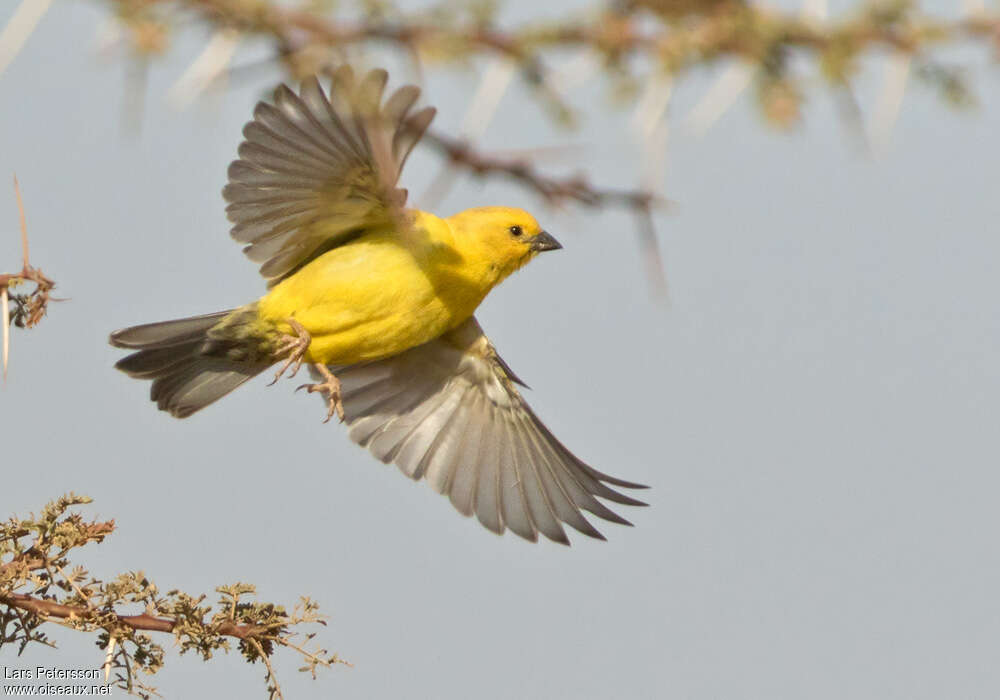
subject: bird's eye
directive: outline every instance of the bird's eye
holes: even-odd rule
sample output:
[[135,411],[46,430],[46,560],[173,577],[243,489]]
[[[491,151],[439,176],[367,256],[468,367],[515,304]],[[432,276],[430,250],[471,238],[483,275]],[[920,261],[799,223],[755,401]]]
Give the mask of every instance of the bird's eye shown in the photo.
[[521,226],[514,225],[509,228],[509,232],[516,237],[523,235],[523,230]]

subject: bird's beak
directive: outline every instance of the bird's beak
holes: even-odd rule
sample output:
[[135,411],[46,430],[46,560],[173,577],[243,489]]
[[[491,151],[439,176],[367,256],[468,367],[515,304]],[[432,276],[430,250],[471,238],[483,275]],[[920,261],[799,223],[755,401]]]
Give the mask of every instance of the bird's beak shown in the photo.
[[538,252],[561,249],[562,245],[552,236],[548,232],[542,231],[530,240],[530,247],[532,251]]

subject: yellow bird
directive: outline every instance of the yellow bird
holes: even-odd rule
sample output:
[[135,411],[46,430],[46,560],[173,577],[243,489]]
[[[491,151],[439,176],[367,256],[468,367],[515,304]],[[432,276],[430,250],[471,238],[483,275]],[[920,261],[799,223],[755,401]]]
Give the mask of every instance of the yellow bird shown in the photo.
[[645,505],[609,487],[645,488],[598,472],[575,457],[549,432],[524,401],[514,384],[523,384],[498,355],[472,314],[494,287],[541,252],[562,247],[527,211],[503,207],[474,208],[446,218],[404,207],[407,192],[396,187],[403,163],[434,117],[433,107],[412,112],[420,90],[405,85],[383,101],[387,72],[375,69],[358,81],[347,67],[335,71],[328,97],[315,78],[305,81],[298,94],[282,84],[271,103],[259,102],[229,172],[224,194],[233,235],[267,280],[269,291],[257,301],[234,310],[126,328],[110,335],[113,346],[138,350],[115,365],[133,377],[152,380],[151,397],[160,408],[181,419],[207,406],[271,366],[282,362],[274,380],[306,363],[323,381],[303,386],[326,396],[329,418],[336,412],[349,426],[349,436],[385,463],[393,462],[412,479],[424,478],[467,516],[474,512],[483,525],[499,534],[507,528],[534,542],[539,534],[568,545],[563,522],[591,537],[604,538],[581,514],[582,509],[608,521],[630,524],[597,499],[632,505]]

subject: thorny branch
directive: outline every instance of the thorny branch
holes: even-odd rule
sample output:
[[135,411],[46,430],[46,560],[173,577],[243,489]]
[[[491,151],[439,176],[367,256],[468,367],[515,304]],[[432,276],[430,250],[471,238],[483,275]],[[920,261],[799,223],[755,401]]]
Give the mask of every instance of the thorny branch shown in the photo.
[[[32,613],[43,618],[82,621],[97,619],[99,615],[85,605],[68,605],[19,593],[0,594],[0,603]],[[178,624],[176,619],[157,617],[146,613],[135,615],[122,615],[115,613],[107,613],[104,617],[109,617],[111,626],[120,626],[135,630],[169,633],[174,631]],[[240,625],[230,622],[224,622],[212,628],[216,634],[244,640],[255,638],[270,631],[267,626],[257,625]],[[44,562],[37,560],[32,568],[44,568]]]
[[631,54],[646,54],[660,59],[685,58],[666,67],[673,70],[722,54],[751,58],[758,55],[764,28],[769,30],[771,41],[790,47],[822,50],[842,41],[859,50],[874,44],[911,52],[968,39],[985,40],[1000,48],[1000,15],[986,11],[952,21],[920,15],[918,6],[906,0],[865,4],[861,15],[838,21],[822,21],[796,13],[736,3],[707,7],[705,13],[686,13],[698,19],[678,25],[670,21],[650,26],[633,10],[611,9],[588,19],[571,19],[507,30],[496,28],[487,13],[467,19],[445,13],[444,6],[430,12],[433,18],[409,17],[398,13],[392,18],[376,15],[354,21],[331,18],[320,11],[295,9],[262,0],[118,0],[119,13],[124,17],[146,16],[156,5],[193,10],[214,26],[229,26],[248,35],[271,36],[286,56],[317,45],[340,49],[348,45],[378,41],[425,53],[432,58],[463,58],[474,52],[494,53],[517,61],[537,61],[542,50],[588,47],[597,49],[614,61]]
[[[666,146],[665,133],[655,128],[666,119],[670,83],[704,66],[725,61],[746,73],[735,83],[756,83],[755,95],[766,118],[778,126],[797,123],[809,82],[801,75],[803,58],[812,60],[835,94],[856,105],[851,86],[864,56],[878,52],[905,59],[896,73],[899,95],[910,76],[933,86],[951,103],[961,105],[973,101],[962,71],[936,61],[931,51],[948,45],[979,44],[1000,56],[1000,12],[985,9],[956,19],[927,16],[913,0],[867,0],[842,17],[830,19],[811,13],[778,10],[742,0],[610,0],[596,3],[592,12],[511,26],[498,20],[497,3],[486,0],[445,1],[417,12],[401,11],[392,0],[364,0],[336,3],[336,13],[322,3],[291,5],[270,0],[114,0],[120,27],[142,59],[165,50],[172,29],[191,20],[212,30],[214,36],[196,63],[200,79],[190,83],[199,91],[217,79],[245,72],[249,66],[233,66],[236,42],[242,39],[262,40],[272,45],[269,60],[249,67],[277,64],[294,80],[358,57],[358,51],[379,45],[396,49],[421,73],[426,62],[466,63],[479,55],[511,66],[559,123],[571,123],[577,114],[566,99],[572,83],[582,84],[588,77],[557,75],[548,65],[569,54],[583,60],[585,76],[600,75],[631,104],[641,87],[667,86],[662,98],[636,105],[637,122],[642,122],[643,160],[649,174],[636,189],[616,190],[597,188],[585,176],[555,177],[543,175],[527,158],[508,159],[481,153],[465,135],[429,134],[424,141],[450,164],[480,176],[507,176],[552,204],[572,202],[594,207],[619,206],[635,214],[648,261],[659,261],[651,218]],[[887,134],[896,116],[891,109],[873,127],[876,137]],[[438,178],[436,194],[451,184],[452,178]],[[654,284],[662,285],[662,271],[653,273]],[[744,87],[726,88],[737,95]]]
[[451,163],[462,166],[478,176],[503,175],[533,190],[550,204],[558,204],[568,200],[592,207],[597,207],[616,204],[638,209],[646,209],[659,204],[664,204],[665,200],[650,192],[598,188],[591,185],[584,175],[576,175],[566,178],[559,178],[544,175],[535,170],[529,158],[512,158],[488,155],[473,148],[468,142],[448,136],[438,130],[424,134],[424,140],[442,152]]
[[[370,45],[389,45],[402,51],[420,68],[425,61],[463,62],[478,54],[510,61],[563,120],[572,118],[572,111],[562,100],[563,85],[559,85],[545,63],[549,56],[574,51],[588,52],[599,59],[604,75],[624,86],[638,69],[651,77],[665,74],[676,80],[700,66],[726,59],[752,64],[758,72],[759,96],[767,114],[768,100],[801,100],[801,79],[794,74],[789,58],[796,55],[814,58],[823,76],[833,85],[841,85],[859,71],[860,57],[882,50],[909,55],[932,67],[919,76],[940,88],[950,100],[962,100],[961,73],[933,61],[930,52],[939,47],[978,43],[1000,54],[1000,11],[984,9],[955,19],[927,16],[914,0],[869,0],[837,19],[725,0],[639,0],[602,3],[589,14],[502,28],[497,21],[495,2],[447,2],[416,13],[404,13],[385,0],[360,4],[369,8],[358,17],[290,6],[267,0],[118,0],[113,4],[123,25],[129,28],[136,50],[146,55],[164,50],[175,18],[191,16],[218,31],[229,30],[243,37],[263,39],[273,43],[272,60],[283,65],[294,79],[316,72],[333,62],[343,62],[347,50]],[[775,92],[767,87],[777,83],[789,89]],[[780,122],[784,115],[773,109],[771,117]]]
[[[55,282],[43,274],[40,269],[31,266],[29,260],[29,247],[24,209],[19,184],[15,175],[14,186],[18,206],[22,248],[22,270],[18,273],[0,274],[0,325],[2,325],[2,361],[4,378],[6,376],[9,353],[9,329],[11,323],[20,328],[30,328],[37,324],[46,313],[51,291],[55,286]],[[32,292],[25,294],[14,294],[9,290],[25,282],[33,282],[36,286]],[[14,310],[9,309],[10,302],[14,302]]]
[[[195,25],[209,28],[213,36],[177,87],[181,102],[218,80],[271,64],[281,66],[291,79],[298,79],[360,56],[375,45],[398,50],[419,73],[431,61],[465,64],[478,56],[509,64],[560,123],[571,123],[577,113],[566,99],[570,89],[599,74],[631,105],[642,88],[659,97],[635,105],[646,170],[652,175],[634,190],[604,190],[582,176],[558,178],[543,175],[525,159],[504,159],[478,152],[470,138],[433,134],[425,141],[452,164],[481,176],[507,176],[552,204],[567,201],[598,207],[620,206],[636,214],[643,241],[652,241],[651,212],[666,147],[665,132],[655,125],[665,122],[671,84],[702,67],[722,62],[737,70],[707,111],[715,117],[751,82],[764,115],[777,126],[797,124],[811,82],[802,70],[811,61],[832,92],[851,108],[843,110],[849,125],[856,133],[862,112],[851,88],[866,55],[885,54],[896,67],[885,88],[896,97],[872,125],[873,137],[884,137],[891,130],[906,82],[912,79],[931,85],[950,103],[961,106],[974,101],[962,69],[939,62],[933,51],[952,46],[978,45],[1000,57],[1000,11],[983,7],[956,18],[928,16],[915,0],[861,0],[854,9],[836,18],[827,18],[824,11],[779,10],[743,0],[596,0],[592,11],[514,25],[502,23],[493,0],[446,0],[414,12],[401,10],[392,0],[287,3],[274,0],[106,0],[116,15],[114,34],[127,40],[141,66],[168,47],[173,31]],[[263,62],[234,66],[238,44],[246,39],[270,45],[270,56]],[[585,65],[575,75],[557,74],[549,65],[568,55]],[[698,119],[704,129],[713,119]]]
[[[116,686],[146,699],[155,694],[155,689],[141,682],[137,673],[153,674],[164,664],[164,651],[146,632],[172,634],[182,654],[193,650],[207,660],[216,650],[229,651],[229,639],[238,640],[239,651],[250,664],[260,660],[267,666],[266,683],[270,698],[282,697],[270,659],[277,646],[288,648],[306,660],[303,669],[315,676],[317,668],[347,662],[321,648],[311,649],[296,643],[293,629],[312,624],[326,625],[316,603],[304,597],[290,613],[280,606],[253,601],[254,586],[239,583],[215,589],[221,595],[217,607],[204,604],[205,595],[195,597],[176,590],[161,595],[155,584],[139,571],[123,574],[109,582],[93,578],[80,566],[70,568],[68,555],[73,549],[102,540],[116,529],[114,521],[86,521],[77,513],[67,512],[70,507],[90,502],[87,498],[71,494],[47,505],[39,517],[13,518],[0,525],[0,648],[16,643],[21,651],[32,642],[52,645],[42,628],[48,623],[97,634],[97,645],[106,651],[105,677],[114,669]],[[139,604],[146,608],[139,614],[125,614],[120,607]],[[307,634],[305,640],[310,643],[315,635]]]
[[[522,76],[565,118],[569,118],[568,109],[547,82],[548,71],[532,45],[513,36],[486,26],[450,26],[446,24],[422,25],[408,22],[372,21],[356,23],[340,22],[312,12],[259,2],[245,2],[225,0],[142,0],[146,13],[155,4],[192,9],[213,26],[230,28],[246,35],[266,36],[274,40],[276,48],[272,60],[283,65],[293,78],[326,71],[344,59],[342,55],[317,58],[315,50],[318,44],[337,52],[353,44],[380,42],[397,46],[414,56],[422,52],[438,53],[447,45],[447,52],[484,51],[515,62]],[[647,211],[656,198],[652,193],[642,190],[607,190],[594,187],[584,177],[557,178],[538,174],[527,159],[510,160],[477,152],[471,143],[439,133],[425,136],[425,142],[443,154],[451,164],[466,168],[481,176],[506,175],[535,192],[550,204],[572,201],[590,206],[623,206],[638,211]],[[127,1],[120,4],[124,16],[133,17],[134,4]]]
[[475,150],[465,141],[447,136],[440,132],[432,131],[424,134],[424,140],[439,149],[452,164],[460,165],[478,176],[503,175],[534,191],[551,205],[557,205],[567,200],[591,207],[599,207],[616,204],[624,206],[633,211],[637,219],[641,245],[646,255],[646,273],[654,293],[661,298],[667,294],[663,265],[652,216],[654,207],[666,205],[666,200],[651,192],[639,190],[634,191],[596,188],[589,183],[584,175],[576,175],[566,178],[551,177],[539,173],[528,158],[507,158],[500,156],[490,156]]

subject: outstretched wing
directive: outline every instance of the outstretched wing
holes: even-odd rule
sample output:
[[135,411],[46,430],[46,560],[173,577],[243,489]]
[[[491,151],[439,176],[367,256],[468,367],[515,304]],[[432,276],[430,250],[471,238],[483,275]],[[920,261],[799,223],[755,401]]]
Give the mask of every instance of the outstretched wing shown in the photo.
[[243,249],[250,259],[262,264],[259,272],[273,285],[325,251],[349,241],[368,228],[391,224],[404,206],[407,192],[396,187],[405,160],[432,120],[436,110],[429,107],[410,114],[421,91],[411,84],[398,89],[386,101],[382,99],[388,76],[384,70],[373,70],[359,81],[346,65],[334,73],[328,98],[315,76],[304,81],[298,94],[283,84],[276,89],[273,104],[260,102],[243,132],[245,139],[228,171],[229,184],[223,190],[233,238],[248,245]]
[[455,507],[466,516],[475,513],[482,525],[499,534],[507,528],[534,542],[539,532],[554,541],[569,544],[562,522],[591,537],[605,539],[581,514],[582,509],[611,522],[630,524],[600,502],[598,498],[629,505],[646,505],[612,489],[607,484],[636,489],[646,487],[611,477],[586,465],[557,440],[524,401],[514,384],[516,379],[497,354],[475,319],[471,318],[456,329],[439,338],[388,359],[333,369],[342,384],[344,409],[351,439],[368,449],[384,463],[392,462],[413,479],[425,478],[438,493],[447,494]]

